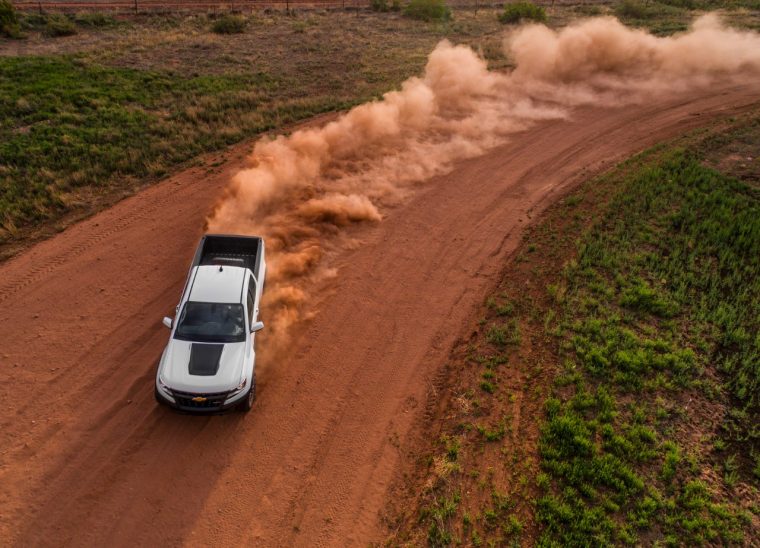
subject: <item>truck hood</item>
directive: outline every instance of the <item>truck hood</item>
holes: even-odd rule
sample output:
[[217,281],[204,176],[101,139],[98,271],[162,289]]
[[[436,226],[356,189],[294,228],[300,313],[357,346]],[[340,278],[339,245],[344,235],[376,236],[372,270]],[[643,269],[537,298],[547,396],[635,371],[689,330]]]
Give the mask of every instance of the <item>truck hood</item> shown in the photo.
[[160,375],[167,386],[177,390],[198,393],[208,393],[228,391],[237,387],[241,380],[245,353],[245,342],[233,343],[200,343],[171,338],[162,357],[160,369]]

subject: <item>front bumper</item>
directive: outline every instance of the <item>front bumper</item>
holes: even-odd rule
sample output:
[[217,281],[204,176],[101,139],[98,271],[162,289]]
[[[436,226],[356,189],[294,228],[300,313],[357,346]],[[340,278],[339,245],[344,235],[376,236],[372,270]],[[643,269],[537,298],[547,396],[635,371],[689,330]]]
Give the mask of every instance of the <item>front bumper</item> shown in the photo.
[[223,412],[237,406],[247,395],[246,391],[230,396],[230,392],[212,393],[192,393],[168,389],[171,400],[164,392],[168,390],[155,386],[155,395],[158,402],[183,412],[198,414],[211,414]]

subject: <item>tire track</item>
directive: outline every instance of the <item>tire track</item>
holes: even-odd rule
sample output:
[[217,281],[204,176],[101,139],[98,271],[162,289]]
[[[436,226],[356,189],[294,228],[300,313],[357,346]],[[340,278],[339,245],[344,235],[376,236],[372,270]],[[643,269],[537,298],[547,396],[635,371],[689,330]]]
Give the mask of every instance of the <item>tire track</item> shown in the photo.
[[313,319],[293,339],[290,352],[271,365],[252,414],[193,418],[153,407],[151,377],[166,336],[159,323],[160,315],[173,308],[207,208],[227,181],[227,173],[210,180],[192,169],[126,200],[0,266],[0,300],[5,318],[0,324],[0,360],[19,363],[19,368],[0,368],[0,379],[17,400],[9,401],[0,454],[0,537],[7,546],[47,545],[66,541],[70,546],[115,545],[365,545],[384,536],[379,514],[411,465],[403,458],[429,434],[425,426],[435,419],[445,379],[444,364],[455,342],[468,340],[460,327],[468,324],[496,275],[515,247],[528,220],[580,180],[639,150],[718,116],[734,114],[759,103],[760,87],[727,86],[671,99],[661,98],[639,109],[579,108],[571,120],[546,122],[515,136],[512,142],[456,166],[454,171],[420,187],[407,204],[388,212],[383,223],[358,229],[351,235],[364,243],[334,259],[339,271],[336,285],[323,292]]

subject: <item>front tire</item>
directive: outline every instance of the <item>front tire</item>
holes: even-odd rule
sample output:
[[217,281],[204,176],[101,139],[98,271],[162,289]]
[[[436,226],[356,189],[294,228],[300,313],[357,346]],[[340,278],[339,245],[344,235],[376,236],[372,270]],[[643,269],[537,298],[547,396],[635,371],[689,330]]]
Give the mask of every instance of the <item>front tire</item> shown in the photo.
[[256,396],[256,389],[255,374],[254,374],[251,381],[251,386],[246,396],[239,406],[239,410],[246,413],[252,409]]

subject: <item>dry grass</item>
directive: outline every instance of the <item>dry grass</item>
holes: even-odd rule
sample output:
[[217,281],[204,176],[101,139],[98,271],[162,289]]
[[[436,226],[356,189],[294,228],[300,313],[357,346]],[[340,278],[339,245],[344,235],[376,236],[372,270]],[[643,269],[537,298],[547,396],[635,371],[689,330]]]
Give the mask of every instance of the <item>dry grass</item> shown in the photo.
[[221,35],[211,32],[214,19],[204,14],[169,18],[153,15],[110,25],[78,25],[76,35],[58,39],[47,36],[45,18],[29,17],[23,25],[27,39],[0,43],[0,73],[8,78],[0,79],[0,117],[8,122],[0,130],[3,161],[0,166],[0,244],[7,255],[37,227],[54,224],[92,212],[91,197],[96,194],[102,204],[171,173],[200,155],[324,112],[340,110],[378,96],[422,69],[428,52],[443,36],[491,52],[495,67],[504,62],[498,46],[498,25],[492,13],[465,14],[455,23],[444,25],[414,23],[396,14],[313,12],[295,14],[265,13],[246,15],[247,23],[241,34]]
[[[290,13],[266,10],[242,14],[246,24],[240,34],[216,34],[211,30],[218,17],[204,13],[110,17],[99,14],[78,14],[67,17],[76,30],[75,36],[49,36],[49,17],[26,13],[19,19],[23,40],[0,40],[0,81],[8,84],[0,90],[0,141],[4,146],[0,162],[0,258],[26,241],[33,230],[92,213],[91,196],[98,195],[103,205],[184,166],[201,153],[213,151],[322,112],[340,110],[382,94],[423,69],[429,51],[441,38],[471,45],[486,58],[493,70],[510,66],[501,46],[504,28],[497,19],[500,8],[455,9],[452,21],[426,22],[412,20],[397,12],[309,10]],[[656,16],[627,21],[666,34],[683,28],[698,10],[653,3],[647,9]],[[560,2],[546,7],[549,26],[562,26],[579,17],[615,13],[614,4],[576,5]],[[726,15],[730,22],[750,28],[760,28],[759,10],[735,5]],[[110,149],[100,157],[91,155],[91,144],[99,145],[98,131],[108,136]],[[51,163],[45,153],[33,153],[37,150],[65,150],[65,162]],[[126,100],[112,82],[135,91]],[[71,86],[58,85],[69,80],[81,88],[72,93]],[[146,134],[130,131],[124,119]],[[102,84],[103,74],[108,73],[112,84]],[[57,64],[55,75],[50,72],[50,63]],[[17,77],[25,86],[11,85]],[[108,112],[106,119],[96,113]]]

